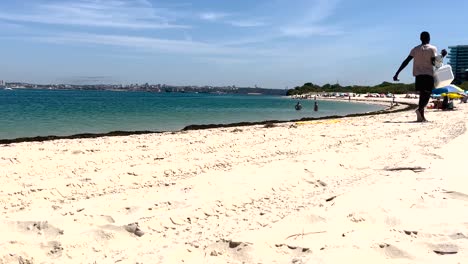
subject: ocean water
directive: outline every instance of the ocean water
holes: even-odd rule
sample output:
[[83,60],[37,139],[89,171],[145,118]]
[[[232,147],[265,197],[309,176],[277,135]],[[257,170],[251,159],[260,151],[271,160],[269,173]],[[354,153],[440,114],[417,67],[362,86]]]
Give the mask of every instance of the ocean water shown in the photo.
[[0,90],[0,139],[12,139],[22,137],[46,136],[51,135],[64,136],[82,133],[105,133],[113,131],[140,131],[144,130],[159,131],[176,131],[193,124],[224,124],[248,121],[283,120],[299,119],[305,117],[318,117],[375,111],[383,109],[382,106],[341,102],[319,101],[319,112],[313,112],[313,101],[300,101],[303,106],[302,111],[296,111],[294,107],[297,101],[286,97],[249,95],[224,95],[177,93],[121,92],[105,91],[81,91],[35,90],[17,89],[12,91]]

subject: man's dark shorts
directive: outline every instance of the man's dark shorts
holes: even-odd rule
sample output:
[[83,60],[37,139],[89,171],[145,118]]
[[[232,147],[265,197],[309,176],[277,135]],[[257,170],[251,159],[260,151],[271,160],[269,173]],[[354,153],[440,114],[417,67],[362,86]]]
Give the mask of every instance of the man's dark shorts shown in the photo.
[[416,78],[415,85],[416,91],[423,92],[432,92],[432,91],[434,88],[434,80],[433,76],[427,75],[417,75]]

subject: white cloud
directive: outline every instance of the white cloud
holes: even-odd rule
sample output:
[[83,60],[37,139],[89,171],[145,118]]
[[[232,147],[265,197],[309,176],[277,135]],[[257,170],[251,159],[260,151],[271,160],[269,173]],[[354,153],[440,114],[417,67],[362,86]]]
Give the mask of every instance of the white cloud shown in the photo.
[[222,57],[203,57],[199,59],[199,61],[204,62],[212,63],[220,65],[224,65],[243,64],[252,63],[252,60],[243,58],[238,58],[226,57],[220,56]]
[[21,25],[20,24],[4,22],[0,21],[0,28],[5,29],[21,29],[25,27]]
[[193,55],[211,55],[215,56],[220,55],[228,55],[237,54],[241,55],[270,56],[274,54],[279,54],[280,52],[276,50],[262,49],[251,49],[243,47],[232,47],[219,44],[192,41],[190,40],[174,40],[146,37],[142,37],[119,35],[79,34],[65,34],[53,36],[39,37],[34,37],[29,39],[38,41],[59,44],[85,44],[111,46],[130,48],[135,51],[141,51],[158,52]]
[[308,24],[321,22],[330,17],[334,14],[339,3],[339,0],[316,0],[312,2],[315,3],[308,8],[304,8],[305,12],[303,16],[298,22],[301,24]]
[[229,16],[229,14],[220,12],[205,12],[207,13],[202,13],[198,16],[203,20],[212,21],[217,21],[222,19],[228,16]]
[[227,46],[246,46],[248,45],[262,43],[271,41],[280,37],[277,33],[273,34],[263,34],[247,37],[240,37],[233,40],[227,41],[222,42],[222,45]]
[[[213,22],[218,21],[222,21],[222,22],[232,26],[238,27],[242,27],[246,28],[251,27],[259,27],[268,25],[264,22],[259,20],[247,19],[238,19],[232,18],[236,15],[235,14],[223,12],[207,12],[203,13],[200,13],[199,16],[200,19]],[[231,18],[228,21],[227,18]]]
[[334,36],[343,34],[343,32],[339,30],[332,27],[312,26],[306,27],[308,26],[289,26],[291,27],[287,27],[281,28],[281,31],[284,36],[302,37],[319,36]]
[[334,15],[339,4],[339,0],[315,0],[312,5],[307,8],[304,8],[304,12],[298,18],[293,21],[286,24],[280,27],[281,34],[284,36],[295,37],[326,36],[335,36],[344,33],[339,29],[335,27],[326,25],[325,21],[329,18]]
[[253,20],[238,20],[236,21],[229,21],[228,24],[229,24],[236,27],[260,27],[268,25],[265,22]]
[[169,19],[165,18],[165,9],[155,9],[148,0],[79,0],[77,1],[58,1],[51,3],[32,6],[32,10],[27,13],[13,13],[0,12],[0,19],[11,21],[20,22],[46,24],[69,25],[134,29],[152,29],[175,28],[185,28],[189,26],[174,24],[170,23]]
[[[296,15],[297,20],[291,22],[290,18],[281,17],[284,21],[273,19],[273,15],[268,17],[251,16],[252,18],[231,13],[216,12],[200,13],[188,10],[155,8],[148,0],[67,0],[60,2],[56,1],[34,6],[28,14],[19,14],[0,12],[0,18],[17,21],[65,25],[84,25],[96,27],[108,27],[130,29],[176,28],[185,26],[172,23],[167,14],[173,12],[179,15],[184,14],[184,18],[198,18],[210,21],[220,21],[222,24],[245,28],[241,35],[237,34],[230,39],[204,39],[202,35],[192,35],[196,33],[186,30],[180,30],[180,40],[169,37],[154,37],[141,33],[110,33],[88,34],[80,32],[70,33],[58,32],[54,34],[54,30],[29,32],[29,37],[22,38],[71,45],[97,45],[123,47],[133,51],[138,51],[158,53],[162,52],[176,54],[184,54],[210,56],[227,56],[232,54],[254,56],[291,56],[297,52],[289,50],[285,45],[271,45],[275,40],[288,41],[289,37],[334,36],[342,33],[340,29],[326,25],[326,18],[333,15],[337,0],[331,0],[335,4],[329,4],[324,0],[316,0],[311,8],[304,8],[304,13]],[[250,29],[254,27],[265,27],[260,30]],[[320,13],[312,19],[307,16]],[[193,39],[204,40],[195,42]],[[272,24],[267,25],[264,20]]]

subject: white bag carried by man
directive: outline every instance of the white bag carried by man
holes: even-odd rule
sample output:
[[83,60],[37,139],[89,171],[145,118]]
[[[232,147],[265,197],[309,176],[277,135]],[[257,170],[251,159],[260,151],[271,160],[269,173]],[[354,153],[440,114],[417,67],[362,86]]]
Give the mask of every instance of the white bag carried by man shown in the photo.
[[450,85],[454,79],[454,77],[451,66],[449,65],[444,65],[443,62],[443,57],[444,56],[441,55],[437,56],[435,61],[434,80],[435,81],[434,86],[436,88],[441,88]]

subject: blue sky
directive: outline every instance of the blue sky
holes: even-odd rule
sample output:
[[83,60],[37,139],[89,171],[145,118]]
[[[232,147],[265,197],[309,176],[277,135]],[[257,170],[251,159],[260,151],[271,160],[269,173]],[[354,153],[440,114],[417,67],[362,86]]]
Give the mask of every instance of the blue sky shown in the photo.
[[[419,44],[419,33],[425,29],[432,34],[432,43],[440,49],[453,45],[468,44],[468,22],[463,11],[468,10],[467,0],[429,1],[414,0],[410,1],[332,0],[240,0],[232,1],[202,0],[1,0],[0,8],[0,80],[43,83],[163,83],[179,85],[215,85],[258,86],[273,88],[293,87],[310,81],[316,83],[365,84],[372,85],[391,80],[394,73],[411,48]],[[411,69],[409,66],[400,76],[403,82],[412,82]]]

